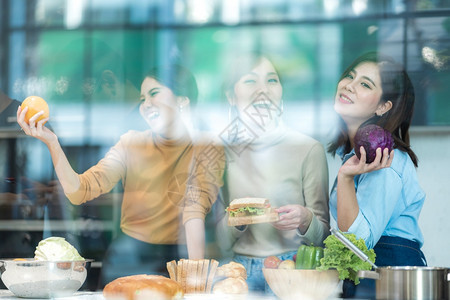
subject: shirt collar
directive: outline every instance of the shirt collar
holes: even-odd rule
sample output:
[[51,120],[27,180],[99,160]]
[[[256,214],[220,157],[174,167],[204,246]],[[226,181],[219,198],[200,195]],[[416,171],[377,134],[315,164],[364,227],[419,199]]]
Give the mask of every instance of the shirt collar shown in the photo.
[[355,152],[353,148],[349,153],[345,153],[345,146],[341,146],[336,150],[336,154],[341,158],[343,162],[347,161],[348,159],[354,155],[355,155]]

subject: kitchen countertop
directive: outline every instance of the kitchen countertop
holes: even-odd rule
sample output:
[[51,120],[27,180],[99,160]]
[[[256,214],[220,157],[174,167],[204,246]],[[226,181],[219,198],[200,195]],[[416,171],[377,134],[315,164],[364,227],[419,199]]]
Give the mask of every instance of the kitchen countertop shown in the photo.
[[[101,291],[97,292],[85,292],[81,291],[76,293],[72,296],[64,297],[59,299],[70,300],[106,300],[103,296]],[[1,289],[0,292],[0,299],[13,299],[15,300],[20,299],[24,299],[26,298],[21,298],[14,296],[14,294],[8,290],[6,289]]]
[[[277,300],[277,297],[260,295],[252,295],[250,294],[242,296],[243,295],[221,295],[201,294],[186,294],[183,299],[188,300],[204,300],[208,299],[227,300]],[[102,294],[102,291],[91,292],[87,291],[81,291],[76,293],[72,296],[57,298],[63,300],[105,300]],[[0,289],[0,300],[6,299],[11,300],[25,299],[14,296],[9,290],[5,289]],[[332,300],[338,300],[342,298],[336,298]],[[357,298],[353,300],[358,300]],[[359,300],[364,300],[363,298]]]
[[[214,298],[212,299],[223,300],[277,300],[276,297],[257,295],[228,295],[216,295],[212,296],[211,294],[186,294],[183,299],[188,300],[204,300]],[[81,291],[76,293],[72,296],[58,298],[56,299],[67,300],[106,300],[103,296],[101,291],[93,292],[85,292]],[[7,299],[12,300],[25,299],[14,296],[13,293],[6,289],[0,289],[0,300]]]

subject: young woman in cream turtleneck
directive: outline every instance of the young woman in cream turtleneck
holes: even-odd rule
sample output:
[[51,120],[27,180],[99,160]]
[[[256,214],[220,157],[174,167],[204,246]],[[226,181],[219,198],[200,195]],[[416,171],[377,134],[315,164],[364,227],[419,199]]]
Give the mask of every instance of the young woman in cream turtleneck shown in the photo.
[[222,247],[232,251],[233,260],[243,264],[247,268],[249,290],[271,293],[262,273],[263,262],[266,257],[274,255],[282,259],[292,259],[301,244],[320,246],[329,232],[328,187],[328,170],[324,148],[320,143],[312,138],[287,127],[282,120],[283,106],[282,100],[283,88],[277,71],[271,61],[264,56],[256,54],[251,54],[236,59],[224,84],[225,94],[230,105],[230,124],[224,138],[227,163],[225,182],[223,193],[224,199],[223,206],[227,207],[231,200],[244,197],[260,197],[269,199],[271,206],[276,208],[280,215],[279,221],[235,227],[228,227],[226,215],[219,224],[218,230]]

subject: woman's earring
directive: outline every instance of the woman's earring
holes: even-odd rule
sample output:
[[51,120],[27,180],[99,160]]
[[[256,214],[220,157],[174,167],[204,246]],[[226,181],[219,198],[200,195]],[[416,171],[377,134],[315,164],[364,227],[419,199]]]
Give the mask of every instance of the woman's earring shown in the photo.
[[177,98],[177,100],[179,111],[181,114],[183,111],[183,109],[185,105],[189,105],[190,102],[188,97],[183,97],[185,96],[181,97],[181,96]]

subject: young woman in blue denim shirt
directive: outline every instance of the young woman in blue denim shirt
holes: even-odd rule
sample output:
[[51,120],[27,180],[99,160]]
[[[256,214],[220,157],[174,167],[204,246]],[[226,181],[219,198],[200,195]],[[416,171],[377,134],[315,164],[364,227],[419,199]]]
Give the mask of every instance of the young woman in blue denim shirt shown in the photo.
[[[376,265],[381,266],[426,266],[425,257],[420,249],[423,244],[423,237],[418,224],[419,215],[425,199],[425,195],[418,182],[415,168],[418,164],[418,159],[410,147],[409,132],[415,100],[414,89],[406,72],[390,58],[372,52],[363,55],[355,60],[343,73],[338,83],[334,107],[339,116],[340,130],[334,141],[330,143],[329,152],[339,155],[343,161],[330,195],[330,207],[331,213],[341,231],[353,233],[364,239],[368,248],[374,248],[376,255]],[[366,164],[366,153],[361,146],[361,159],[357,158],[354,151],[354,137],[357,129],[367,124],[376,124],[391,132],[394,139],[394,149],[389,154],[388,149],[377,149],[377,155],[374,162]],[[369,294],[374,292],[374,280],[369,280],[356,290],[366,290]],[[354,292],[354,286],[344,283],[344,297],[350,297]],[[373,286],[367,288],[367,283]]]

